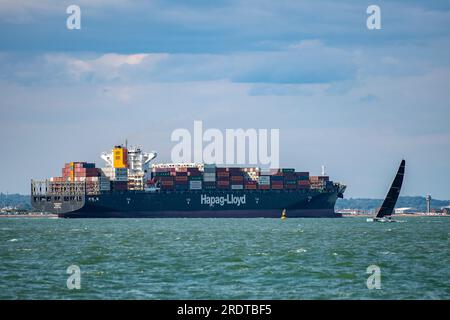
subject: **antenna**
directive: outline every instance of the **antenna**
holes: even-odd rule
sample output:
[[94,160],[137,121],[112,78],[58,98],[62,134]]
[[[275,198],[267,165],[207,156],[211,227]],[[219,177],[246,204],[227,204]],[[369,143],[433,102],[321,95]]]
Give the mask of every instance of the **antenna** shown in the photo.
[[128,149],[128,141],[126,138],[125,144],[125,148]]
[[324,176],[326,175],[325,166],[326,165],[322,165],[322,171],[321,175]]

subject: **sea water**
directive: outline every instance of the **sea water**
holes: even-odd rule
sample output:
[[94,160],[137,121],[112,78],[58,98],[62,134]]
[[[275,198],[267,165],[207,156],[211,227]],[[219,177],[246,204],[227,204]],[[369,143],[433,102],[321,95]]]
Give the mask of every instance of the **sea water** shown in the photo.
[[[22,218],[0,218],[0,299],[450,299],[450,217],[413,217],[400,219],[406,223],[368,223],[365,218],[313,219],[72,219]],[[75,275],[80,289],[73,285]],[[376,275],[379,286],[372,286]],[[79,274],[72,273],[78,268]]]

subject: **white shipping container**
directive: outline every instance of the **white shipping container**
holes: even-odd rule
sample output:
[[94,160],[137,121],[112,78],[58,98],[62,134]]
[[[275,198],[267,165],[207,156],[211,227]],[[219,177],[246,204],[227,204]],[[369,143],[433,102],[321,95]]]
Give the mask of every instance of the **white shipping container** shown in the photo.
[[127,169],[117,168],[101,168],[101,171],[103,175],[101,179],[108,181],[108,180],[119,181],[127,181],[128,179],[128,173]]
[[106,167],[104,168],[100,168],[100,170],[106,174],[106,173],[111,174],[128,174],[128,169],[126,168],[116,168]]
[[216,176],[215,172],[210,173],[206,172],[202,175],[205,177],[215,177]]
[[233,185],[232,183],[231,188],[233,190],[241,190],[243,189],[243,185]]
[[270,183],[270,176],[259,176],[259,179],[258,180],[259,184],[264,185],[269,185]]

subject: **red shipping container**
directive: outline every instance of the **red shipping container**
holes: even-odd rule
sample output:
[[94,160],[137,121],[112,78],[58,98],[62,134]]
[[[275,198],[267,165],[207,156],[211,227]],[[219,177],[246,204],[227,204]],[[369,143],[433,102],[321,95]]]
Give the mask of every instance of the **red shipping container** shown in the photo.
[[243,176],[232,176],[230,177],[231,181],[236,182],[242,182],[243,180]]
[[229,172],[217,172],[217,176],[220,177],[229,177]]

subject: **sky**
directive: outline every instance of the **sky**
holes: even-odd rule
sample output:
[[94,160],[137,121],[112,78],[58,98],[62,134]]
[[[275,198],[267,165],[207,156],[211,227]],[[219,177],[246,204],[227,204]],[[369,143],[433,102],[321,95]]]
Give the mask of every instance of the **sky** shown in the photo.
[[[65,162],[84,160],[102,165],[100,153],[128,140],[129,144],[141,145],[145,150],[158,152],[158,161],[170,161],[170,152],[174,145],[170,138],[172,131],[178,128],[193,129],[194,120],[202,120],[204,128],[233,129],[280,129],[280,164],[319,175],[323,164],[331,178],[347,185],[346,197],[384,198],[402,157],[406,159],[406,174],[402,195],[430,195],[438,199],[450,199],[450,1],[337,1],[327,0],[305,1],[270,1],[266,0],[220,1],[62,0],[0,0],[0,135],[1,139],[0,192],[29,194],[30,180],[59,175]],[[381,30],[370,30],[366,27],[367,7],[374,4],[381,8]],[[73,3],[81,8],[81,30],[68,30],[66,8]]]

